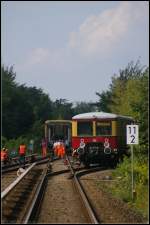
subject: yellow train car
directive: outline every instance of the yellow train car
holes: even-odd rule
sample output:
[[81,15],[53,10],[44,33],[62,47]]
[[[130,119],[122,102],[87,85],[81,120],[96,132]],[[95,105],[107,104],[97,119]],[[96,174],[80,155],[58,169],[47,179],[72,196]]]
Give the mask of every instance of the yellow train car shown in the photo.
[[72,128],[72,122],[68,120],[49,120],[45,121],[45,139],[46,139],[49,146],[52,145],[53,145],[54,142],[60,140],[64,142],[68,148],[69,148],[71,144]]

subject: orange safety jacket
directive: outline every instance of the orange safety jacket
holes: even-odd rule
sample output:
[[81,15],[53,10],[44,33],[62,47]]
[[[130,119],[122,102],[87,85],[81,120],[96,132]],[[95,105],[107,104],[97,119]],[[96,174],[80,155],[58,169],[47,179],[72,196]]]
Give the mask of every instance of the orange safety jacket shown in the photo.
[[61,150],[62,154],[65,154],[65,147],[63,146],[62,145]]
[[58,154],[60,146],[60,144],[56,144],[58,145],[54,146],[54,151],[56,155]]
[[22,154],[20,155],[25,154],[26,148],[26,146],[24,145],[20,145],[19,150],[19,154]]
[[7,153],[5,151],[1,151],[1,159],[2,161],[7,159]]
[[59,148],[59,154],[62,156],[64,156],[65,152],[65,147],[61,145]]

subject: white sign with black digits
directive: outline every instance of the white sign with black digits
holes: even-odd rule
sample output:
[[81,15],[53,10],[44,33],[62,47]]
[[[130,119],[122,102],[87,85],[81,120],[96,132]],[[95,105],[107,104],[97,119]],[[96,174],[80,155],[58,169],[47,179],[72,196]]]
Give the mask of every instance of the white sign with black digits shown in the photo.
[[138,125],[127,125],[126,128],[127,144],[132,144],[130,145],[134,144],[138,144],[139,142],[139,136]]

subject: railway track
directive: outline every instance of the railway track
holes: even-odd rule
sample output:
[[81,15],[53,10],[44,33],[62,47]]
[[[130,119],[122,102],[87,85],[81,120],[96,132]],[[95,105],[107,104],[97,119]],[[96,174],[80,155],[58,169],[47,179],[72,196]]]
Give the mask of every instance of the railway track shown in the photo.
[[86,174],[88,174],[94,172],[99,171],[105,168],[100,167],[97,167],[89,169],[82,169],[82,171],[76,171],[72,165],[69,159],[68,160],[70,169],[73,176],[73,181],[77,190],[79,193],[84,206],[85,206],[86,209],[88,213],[88,215],[92,224],[98,224],[100,223],[100,219],[98,217],[98,215],[97,215],[93,205],[92,204],[92,203],[88,197],[88,196],[81,182],[80,181],[80,177]]
[[[64,165],[61,160],[57,160],[51,163],[45,164],[45,168],[40,168],[40,165],[37,165],[37,162],[32,164],[22,175],[1,193],[2,207],[2,223],[18,223],[26,224],[31,222],[46,223],[63,223],[63,221],[66,223],[91,223],[98,224],[99,220],[91,203],[80,181],[80,177],[90,172],[94,172],[103,168],[93,168],[88,170],[81,168],[74,168],[68,158],[68,165]],[[48,211],[49,216],[45,215]]]
[[69,164],[65,168],[63,164],[62,168],[58,164],[62,164],[61,160],[57,161],[57,166],[56,166],[55,162],[52,166],[52,171],[48,175],[48,182],[43,201],[39,214],[35,221],[38,223],[87,223],[98,224],[99,221],[94,209],[87,196],[80,181],[80,177],[85,174],[91,172],[89,173],[99,170],[103,168],[93,168],[89,170],[82,168],[74,168],[68,159]]
[[13,184],[13,182],[17,177],[17,172],[15,171],[9,171],[11,172],[7,172],[7,176],[6,174],[2,174],[1,179],[1,192],[5,190],[12,182]]
[[7,223],[21,223],[26,224],[31,216],[36,202],[38,197],[40,193],[41,187],[43,187],[47,171],[47,167],[43,168],[41,168],[35,163],[32,164],[32,165],[11,184],[1,193],[2,209],[2,221],[4,224]]
[[[17,170],[21,166],[19,162],[19,158],[16,163],[10,165],[2,166],[2,174],[4,174],[8,172]],[[39,157],[35,159],[34,158],[34,162],[38,162],[39,164],[42,163],[47,162],[48,161],[48,157],[42,158],[44,157]],[[32,162],[32,160],[26,160],[25,167],[27,168]],[[32,154],[30,157],[31,159]]]

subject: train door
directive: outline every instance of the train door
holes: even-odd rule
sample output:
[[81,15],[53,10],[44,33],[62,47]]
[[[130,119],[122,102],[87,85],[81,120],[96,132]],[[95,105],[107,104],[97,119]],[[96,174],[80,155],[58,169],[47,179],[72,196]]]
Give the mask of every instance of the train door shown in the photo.
[[71,125],[65,125],[64,128],[64,141],[68,147],[69,145],[70,147],[71,139]]

